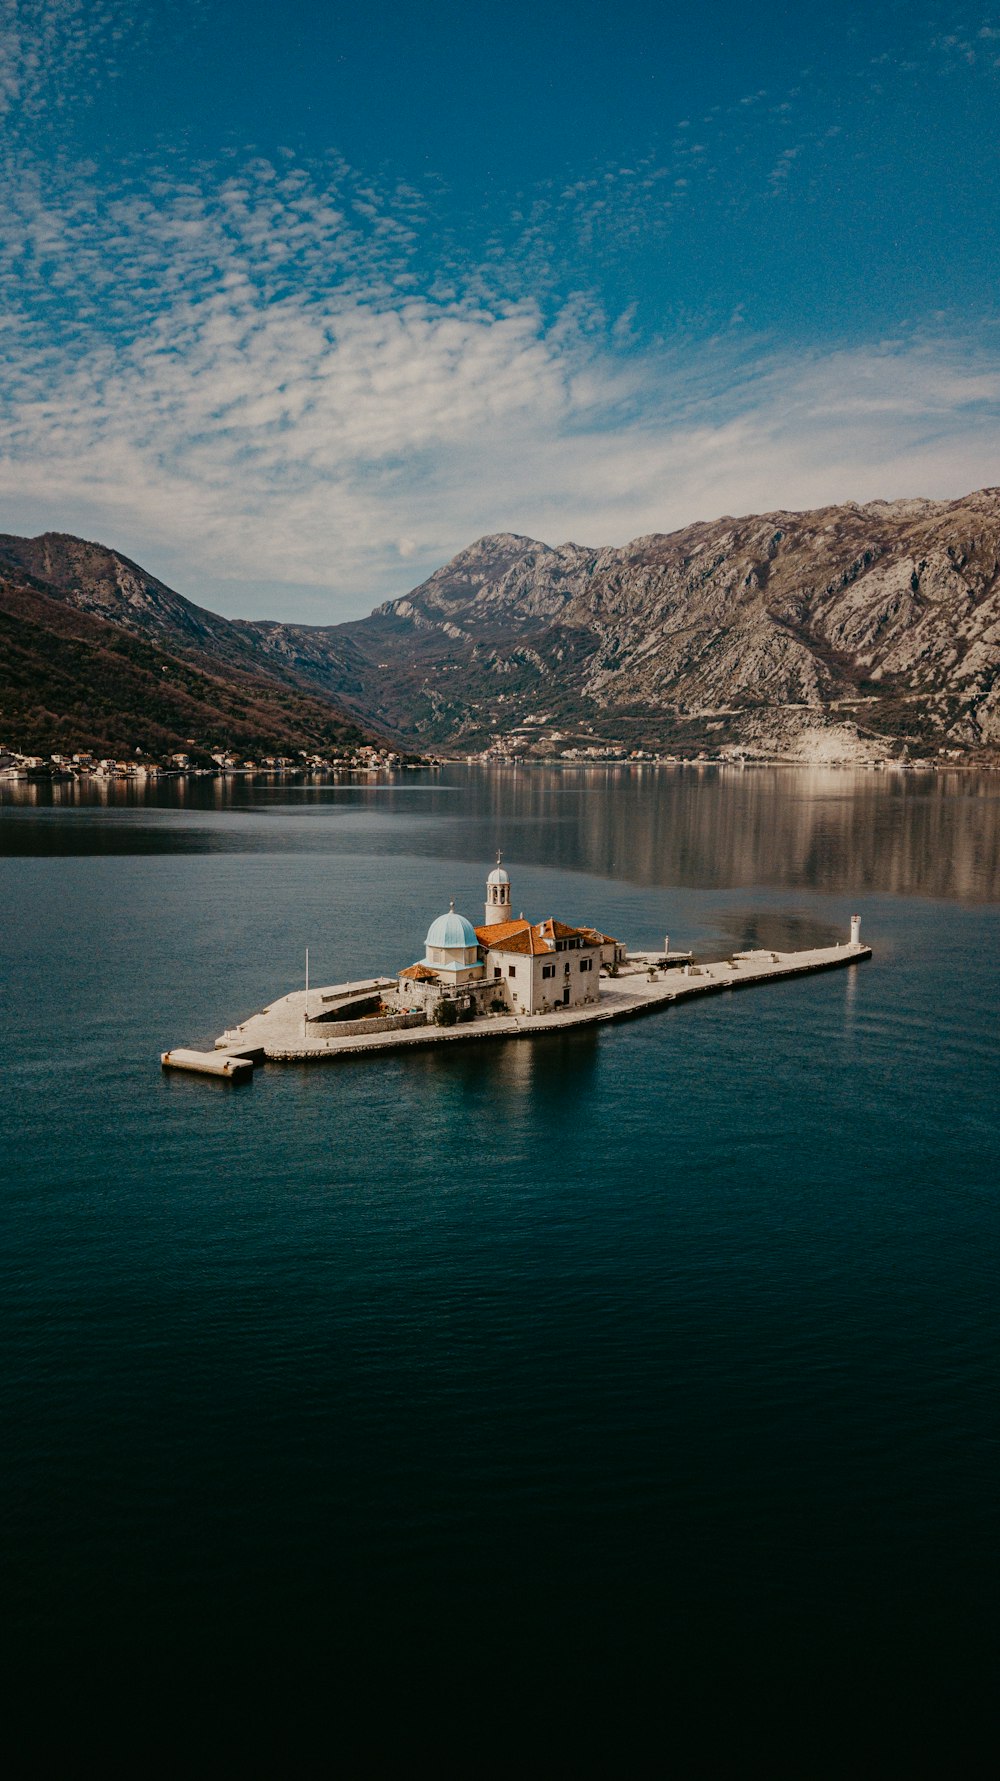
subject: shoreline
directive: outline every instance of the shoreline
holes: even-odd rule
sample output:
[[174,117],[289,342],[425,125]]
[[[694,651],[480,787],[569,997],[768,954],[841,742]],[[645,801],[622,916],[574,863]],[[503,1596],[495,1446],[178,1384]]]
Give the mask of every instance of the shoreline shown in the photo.
[[727,769],[740,772],[774,770],[808,772],[821,771],[888,775],[1000,773],[1000,760],[952,760],[883,758],[858,762],[843,758],[807,760],[791,757],[730,758],[721,756],[569,759],[559,757],[481,756],[454,756],[389,767],[337,766],[292,769],[252,768],[142,768],[116,771],[33,768],[0,768],[0,786],[104,787],[110,785],[144,787],[190,780],[243,783],[258,781],[270,783],[321,782],[344,779],[393,779],[412,773],[435,773],[450,767],[479,768],[485,770],[557,770],[561,772],[676,770]]

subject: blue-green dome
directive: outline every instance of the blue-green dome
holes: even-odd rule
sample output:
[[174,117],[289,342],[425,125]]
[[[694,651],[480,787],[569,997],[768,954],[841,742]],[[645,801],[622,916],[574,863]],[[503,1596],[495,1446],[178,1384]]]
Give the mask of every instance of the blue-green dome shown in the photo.
[[475,948],[478,943],[474,928],[468,920],[451,909],[433,921],[427,933],[424,947],[453,948]]

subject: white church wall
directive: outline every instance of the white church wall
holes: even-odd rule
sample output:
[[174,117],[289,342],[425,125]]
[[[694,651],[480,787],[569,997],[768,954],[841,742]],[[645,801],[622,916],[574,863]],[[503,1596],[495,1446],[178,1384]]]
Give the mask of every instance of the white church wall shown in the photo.
[[[503,998],[512,1010],[526,1014],[546,1013],[561,1007],[576,1007],[596,1002],[600,992],[600,947],[532,955],[514,954],[490,950],[486,959],[486,978],[496,996]],[[564,992],[569,989],[569,1000],[564,1002]]]
[[[542,1012],[563,1007],[571,1008],[594,1003],[599,998],[600,968],[600,948],[584,948],[535,957],[532,961],[534,1011]],[[564,999],[568,989],[568,999]]]

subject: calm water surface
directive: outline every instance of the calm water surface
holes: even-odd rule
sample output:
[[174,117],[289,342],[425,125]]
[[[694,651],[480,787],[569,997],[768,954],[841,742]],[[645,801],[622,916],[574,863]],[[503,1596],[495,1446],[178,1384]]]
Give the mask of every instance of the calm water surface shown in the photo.
[[[27,1755],[176,1746],[189,1768],[315,1763],[347,1772],[404,1772],[429,1755],[445,1772],[743,1773],[749,1763],[798,1774],[992,1770],[995,1748],[1000,1204],[996,1024],[1000,915],[1000,780],[988,775],[454,770],[387,783],[183,785],[151,791],[6,788],[0,804],[3,1465],[5,1671]],[[475,919],[496,845],[510,862],[516,909],[598,924],[638,946],[673,941],[719,957],[739,944],[807,945],[843,936],[855,908],[876,958],[857,970],[702,1003],[620,1028],[319,1068],[265,1068],[246,1089],[161,1074],[160,1050],[201,1041],[300,981],[305,945],[318,981],[409,963],[448,898]]]

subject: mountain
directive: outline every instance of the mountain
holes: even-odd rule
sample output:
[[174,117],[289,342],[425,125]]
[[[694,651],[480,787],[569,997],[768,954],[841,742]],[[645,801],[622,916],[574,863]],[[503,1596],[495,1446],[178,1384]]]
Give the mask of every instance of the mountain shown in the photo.
[[0,536],[0,742],[27,752],[47,753],[77,748],[120,757],[137,749],[158,757],[197,745],[252,753],[327,752],[379,738],[314,685],[304,685],[261,652],[246,630],[199,608],[114,551],[63,535],[49,534],[34,540]]
[[342,630],[369,664],[366,705],[387,724],[429,742],[463,745],[500,732],[540,749],[553,732],[584,745],[592,734],[629,743],[686,748],[708,745],[813,756],[941,749],[976,754],[1000,748],[1000,490],[988,489],[953,502],[896,501],[724,519],[639,539],[620,549],[554,548],[510,533],[481,539],[411,592]]
[[937,754],[984,759],[1000,753],[1000,489],[985,489],[958,500],[875,502],[703,522],[613,549],[549,545],[511,533],[482,537],[415,589],[358,621],[330,627],[218,619],[110,550],[56,534],[33,540],[0,538],[0,573],[77,613],[181,659],[188,670],[256,689],[258,698],[319,700],[330,721],[374,728],[412,746],[465,752],[495,741],[520,753],[581,752],[606,745],[695,753],[704,749],[811,759]]

